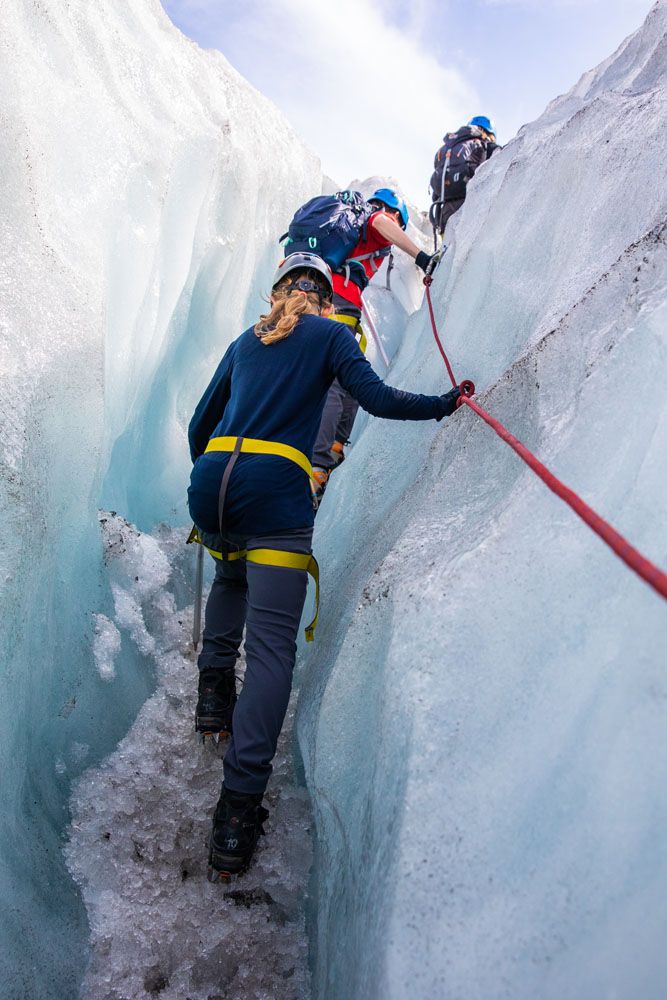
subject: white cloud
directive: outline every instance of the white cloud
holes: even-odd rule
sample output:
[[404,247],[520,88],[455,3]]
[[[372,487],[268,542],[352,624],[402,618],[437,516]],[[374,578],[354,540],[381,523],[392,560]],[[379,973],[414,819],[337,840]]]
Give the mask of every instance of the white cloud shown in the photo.
[[647,0],[481,0],[487,6],[519,7],[525,9],[549,11],[561,8],[578,8],[599,6],[608,9],[613,6],[616,10],[625,10],[630,11],[647,9]]
[[352,178],[378,174],[395,176],[412,198],[424,207],[428,202],[427,188],[434,154],[444,131],[457,127],[478,110],[474,90],[456,69],[441,65],[421,43],[432,13],[432,0],[417,0],[410,8],[403,6],[400,29],[390,22],[384,6],[377,0],[339,0],[333,5],[303,0],[251,0],[240,7],[234,0],[165,0],[165,6],[181,16],[181,23],[204,18],[212,41],[250,80],[281,107],[302,136],[322,158],[324,169],[343,185]]

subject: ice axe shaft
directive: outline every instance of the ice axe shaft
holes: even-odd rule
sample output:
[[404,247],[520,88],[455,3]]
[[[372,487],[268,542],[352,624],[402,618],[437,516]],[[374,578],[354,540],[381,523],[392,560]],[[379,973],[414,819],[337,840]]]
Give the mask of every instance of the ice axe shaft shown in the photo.
[[197,547],[195,572],[194,605],[193,628],[192,633],[193,647],[196,652],[198,647],[201,635],[201,616],[202,606],[203,584],[204,546],[198,543]]
[[366,306],[362,300],[362,311],[374,341],[385,365],[388,369],[390,361],[383,346],[374,323]]

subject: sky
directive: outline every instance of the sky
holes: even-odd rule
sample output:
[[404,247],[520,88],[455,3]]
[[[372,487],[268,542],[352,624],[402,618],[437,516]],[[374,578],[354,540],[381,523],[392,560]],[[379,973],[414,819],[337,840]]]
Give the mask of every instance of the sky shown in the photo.
[[219,49],[242,75],[281,109],[308,145],[321,157],[324,171],[340,185],[375,175],[395,177],[410,199],[423,209],[430,201],[428,186],[434,154],[445,132],[455,130],[476,114],[489,115],[495,122],[500,143],[506,143],[522,125],[538,117],[550,100],[572,87],[581,75],[611,54],[626,36],[639,27],[652,5],[652,0],[334,0],[160,0],[179,29],[203,47]]

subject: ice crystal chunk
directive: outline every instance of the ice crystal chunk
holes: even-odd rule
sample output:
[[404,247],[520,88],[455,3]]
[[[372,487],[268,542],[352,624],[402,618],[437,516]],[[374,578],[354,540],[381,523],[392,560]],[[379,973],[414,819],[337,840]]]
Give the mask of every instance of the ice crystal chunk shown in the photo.
[[94,656],[98,671],[103,680],[111,681],[115,675],[114,658],[120,649],[121,641],[120,633],[114,622],[99,612],[94,616],[95,622],[95,635],[93,647]]

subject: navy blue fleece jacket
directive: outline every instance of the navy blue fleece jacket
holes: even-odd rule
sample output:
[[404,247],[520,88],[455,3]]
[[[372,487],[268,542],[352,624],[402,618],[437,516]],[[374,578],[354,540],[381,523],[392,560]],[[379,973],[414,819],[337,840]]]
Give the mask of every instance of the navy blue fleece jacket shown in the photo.
[[[440,397],[409,393],[388,386],[376,375],[347,326],[315,315],[303,316],[290,336],[273,344],[264,345],[251,327],[229,346],[189,425],[189,444],[194,465],[188,495],[191,517],[204,532],[218,532],[218,495],[221,478],[230,456],[223,452],[204,453],[210,437],[232,435],[285,443],[311,457],[328,389],[335,377],[366,411],[378,417],[407,420],[441,419],[447,406]],[[309,482],[303,470],[290,460],[275,456],[241,454],[230,478],[225,504],[224,527],[229,531],[254,535],[311,526],[314,519]]]

